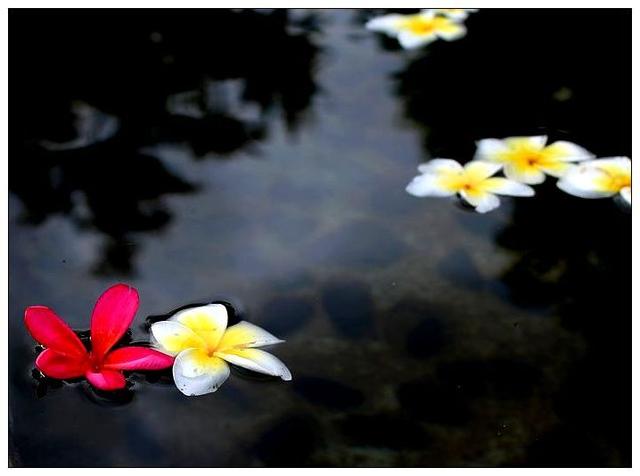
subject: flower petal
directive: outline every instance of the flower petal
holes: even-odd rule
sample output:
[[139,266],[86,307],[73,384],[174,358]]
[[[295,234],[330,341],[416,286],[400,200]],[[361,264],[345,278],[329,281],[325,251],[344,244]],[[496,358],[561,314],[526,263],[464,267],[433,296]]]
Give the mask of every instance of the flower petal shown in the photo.
[[465,36],[467,32],[466,28],[464,25],[450,21],[448,23],[441,26],[436,35],[446,41],[453,41],[461,38]]
[[436,40],[438,37],[435,33],[423,34],[417,35],[410,31],[402,30],[398,35],[398,40],[402,47],[406,49],[412,49],[420,47],[428,44]]
[[484,180],[498,172],[502,168],[502,164],[493,162],[481,161],[471,161],[465,165],[464,169],[467,176],[472,177],[477,180]]
[[632,201],[632,194],[631,187],[625,187],[620,190],[620,194],[625,201],[630,205],[631,205]]
[[523,136],[509,137],[503,140],[509,148],[519,149],[520,148],[526,148],[536,150],[542,150],[546,143],[548,138],[545,134],[541,136]]
[[503,140],[492,138],[488,139],[484,139],[476,142],[476,150],[473,161],[501,161],[501,154],[503,154],[509,150],[508,146]]
[[395,14],[391,14],[371,19],[366,23],[365,27],[370,30],[384,33],[390,36],[396,36],[399,31],[400,31],[402,23],[404,19],[404,15]]
[[194,348],[202,348],[206,347],[206,343],[200,336],[184,325],[176,321],[168,320],[154,323],[151,327],[152,340],[155,347],[162,351],[171,355],[175,355],[187,349]]
[[631,160],[627,157],[607,157],[585,162],[580,165],[591,166],[596,166],[610,172],[619,173],[631,173]]
[[508,179],[527,184],[532,185],[543,183],[546,177],[543,171],[531,166],[524,167],[513,163],[506,163],[504,166],[504,174]]
[[492,193],[505,195],[529,197],[535,195],[534,189],[527,185],[500,177],[493,177],[486,180],[483,184],[486,190]]
[[285,341],[279,339],[265,330],[246,321],[242,321],[237,324],[228,328],[218,346],[218,351],[223,353],[225,349],[234,348],[248,348],[259,347],[277,344]]
[[221,304],[210,304],[208,305],[195,307],[186,309],[177,313],[170,318],[171,321],[177,321],[190,329],[204,340],[209,347],[216,348],[226,329],[228,320],[228,314],[225,306]]
[[557,141],[545,148],[545,153],[552,155],[555,159],[568,162],[588,160],[593,158],[596,156],[584,148],[567,141]]
[[45,376],[56,379],[66,379],[75,378],[83,376],[87,368],[88,360],[86,355],[81,357],[71,356],[58,353],[49,348],[40,353],[37,357],[35,362],[36,366]]
[[60,354],[79,357],[87,355],[87,351],[79,338],[67,324],[50,309],[44,306],[31,306],[26,309],[24,319],[25,325],[28,331],[35,340],[44,346]]
[[486,192],[474,193],[469,193],[465,191],[461,191],[460,193],[463,198],[471,205],[475,207],[475,210],[479,213],[485,213],[492,210],[496,208],[500,205],[500,201],[498,197],[491,193]]
[[172,366],[174,358],[165,354],[149,348],[133,346],[119,348],[114,350],[107,355],[103,364],[103,369],[126,370],[160,370],[168,368]]
[[291,373],[282,361],[270,353],[257,349],[237,349],[229,350],[229,349],[224,352],[219,352],[215,354],[234,365],[265,374],[280,377],[287,382],[292,379]]
[[136,288],[123,284],[117,284],[106,290],[99,298],[94,308],[91,319],[91,331],[92,353],[100,358],[105,355],[120,339],[128,329],[134,317],[139,305],[139,298]]
[[433,196],[440,197],[452,196],[456,193],[455,191],[443,186],[438,176],[431,174],[425,174],[414,177],[412,180],[407,186],[405,190],[410,194],[417,197]]
[[607,173],[597,167],[590,166],[588,161],[585,163],[571,167],[561,179],[557,183],[558,188],[572,195],[583,198],[600,198],[609,197],[615,195],[617,191],[602,188],[601,184],[606,182],[607,177]]
[[447,173],[458,173],[463,170],[463,166],[458,162],[452,159],[438,158],[429,161],[418,166],[418,171],[422,173],[431,173],[436,174]]
[[86,371],[85,375],[88,381],[95,387],[101,390],[110,391],[121,389],[126,386],[126,382],[124,376],[120,371],[105,369],[98,371]]
[[180,353],[176,358],[173,367],[173,375],[176,386],[182,393],[188,396],[195,396],[215,392],[226,380],[230,373],[229,366],[220,358],[215,356],[210,357],[204,352],[198,349],[189,349]]

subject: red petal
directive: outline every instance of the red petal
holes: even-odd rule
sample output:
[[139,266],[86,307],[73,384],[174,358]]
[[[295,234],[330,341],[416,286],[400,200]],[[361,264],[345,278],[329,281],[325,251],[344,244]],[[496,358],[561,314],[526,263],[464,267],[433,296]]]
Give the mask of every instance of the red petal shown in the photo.
[[161,370],[171,367],[175,358],[149,348],[133,346],[119,348],[109,353],[104,360],[103,368],[107,369],[130,370]]
[[66,379],[75,378],[83,376],[87,368],[88,361],[85,356],[79,358],[75,356],[71,356],[60,354],[50,349],[46,349],[38,355],[35,362],[36,366],[45,376],[56,379]]
[[95,387],[101,390],[110,391],[124,388],[126,384],[124,376],[120,371],[104,369],[101,371],[96,372],[92,371],[86,371],[85,375],[89,382]]
[[92,352],[97,359],[101,359],[124,334],[127,330],[133,319],[138,307],[139,299],[136,289],[124,284],[119,284],[111,287],[100,296],[93,311],[91,321],[91,330]]
[[50,309],[44,306],[31,306],[26,309],[24,321],[27,329],[34,339],[41,344],[59,354],[78,357],[87,355],[87,351],[78,337],[67,324]]

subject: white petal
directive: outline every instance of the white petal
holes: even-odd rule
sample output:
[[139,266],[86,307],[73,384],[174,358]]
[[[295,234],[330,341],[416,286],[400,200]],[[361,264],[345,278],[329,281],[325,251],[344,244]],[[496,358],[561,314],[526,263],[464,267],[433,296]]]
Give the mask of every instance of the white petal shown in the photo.
[[186,349],[203,347],[206,345],[203,339],[181,323],[171,320],[155,322],[151,327],[152,344],[161,351],[170,355],[176,355]]
[[500,205],[500,201],[498,197],[491,193],[486,193],[470,195],[463,190],[460,194],[470,205],[474,206],[477,212],[481,213],[485,213],[492,210],[496,208]]
[[504,140],[508,147],[513,147],[523,143],[536,150],[542,150],[545,146],[548,138],[545,134],[541,136],[518,136],[505,138]]
[[434,41],[438,38],[435,33],[427,34],[417,35],[409,31],[403,30],[398,35],[398,40],[402,47],[406,49],[412,49],[420,47],[428,44]]
[[631,205],[632,201],[632,194],[631,187],[625,187],[620,190],[620,194],[625,201],[630,205]]
[[589,161],[583,163],[580,165],[591,166],[602,166],[606,167],[611,166],[622,169],[627,172],[631,173],[631,160],[627,157],[620,156],[618,157],[607,157]]
[[478,178],[484,179],[490,177],[496,173],[502,168],[502,164],[494,162],[482,161],[472,161],[466,164],[464,168],[466,172]]
[[592,159],[596,156],[584,148],[567,141],[557,141],[547,147],[546,151],[558,151],[557,159],[564,161],[580,161]]
[[230,372],[229,366],[220,358],[213,357],[211,364],[203,366],[202,364],[201,351],[197,349],[189,349],[182,352],[176,357],[173,367],[173,375],[176,386],[182,393],[188,396],[195,396],[215,392],[229,376]]
[[463,166],[458,162],[454,160],[450,159],[445,159],[437,158],[429,161],[418,166],[418,170],[423,173],[432,173],[455,172],[460,172],[463,170]]
[[493,193],[504,195],[528,197],[536,195],[534,189],[527,185],[500,177],[494,177],[489,180],[487,185],[489,186],[488,190]]
[[404,15],[395,14],[391,14],[371,19],[366,23],[365,27],[370,30],[384,33],[390,36],[397,36],[401,29],[402,23],[405,17]]
[[508,151],[508,147],[503,140],[491,138],[489,139],[483,139],[476,142],[476,151],[473,160],[477,160],[494,161],[499,160],[499,155],[504,152]]
[[237,324],[228,328],[218,346],[218,351],[223,352],[228,348],[250,348],[278,344],[285,341],[279,339],[265,330],[246,321],[242,321]]
[[455,192],[443,187],[440,184],[438,176],[431,174],[425,174],[414,177],[406,188],[406,191],[413,196],[420,197],[430,196],[441,197],[451,196],[455,194]]
[[543,171],[531,168],[529,168],[525,171],[521,171],[516,167],[512,164],[508,163],[504,165],[504,172],[505,176],[511,180],[523,183],[532,185],[539,184],[544,182],[546,177]]
[[454,23],[455,27],[453,31],[438,31],[437,36],[447,41],[453,41],[461,38],[465,36],[467,32],[466,27],[461,24],[455,24]]
[[291,373],[284,363],[273,355],[259,349],[238,349],[231,352],[220,352],[215,354],[234,365],[265,374],[280,377],[287,382],[292,379]]
[[614,196],[615,192],[600,189],[598,183],[602,181],[603,176],[607,173],[595,167],[587,165],[588,161],[582,164],[572,167],[566,173],[557,183],[558,188],[572,195],[584,198],[600,198]]
[[228,314],[225,306],[221,304],[210,304],[208,305],[195,307],[186,309],[177,313],[170,318],[171,321],[175,321],[184,325],[203,338],[208,345],[212,347],[216,346],[222,337],[226,329],[228,320]]

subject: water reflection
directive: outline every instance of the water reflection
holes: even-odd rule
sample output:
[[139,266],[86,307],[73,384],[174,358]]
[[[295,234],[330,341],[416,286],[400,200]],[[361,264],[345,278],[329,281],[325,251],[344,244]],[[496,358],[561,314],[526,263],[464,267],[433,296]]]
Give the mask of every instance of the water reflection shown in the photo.
[[[63,214],[79,228],[98,230],[104,237],[102,251],[93,268],[98,274],[130,274],[135,271],[133,261],[140,243],[131,235],[163,229],[173,218],[165,199],[166,195],[194,193],[198,187],[165,164],[160,157],[145,151],[146,147],[173,143],[188,144],[195,158],[225,156],[264,140],[274,120],[282,120],[292,133],[303,123],[317,88],[312,73],[318,49],[310,40],[310,32],[318,28],[313,14],[292,16],[282,9],[266,13],[247,11],[219,11],[216,15],[186,16],[160,13],[127,15],[119,18],[117,32],[97,14],[89,14],[79,23],[73,15],[57,15],[54,22],[48,15],[16,13],[11,20],[16,24],[15,42],[21,44],[21,55],[12,55],[13,71],[19,72],[13,81],[11,119],[15,139],[10,144],[11,191],[23,202],[23,222],[38,225],[54,214]],[[213,48],[233,40],[233,49]],[[39,35],[28,33],[36,28]]]

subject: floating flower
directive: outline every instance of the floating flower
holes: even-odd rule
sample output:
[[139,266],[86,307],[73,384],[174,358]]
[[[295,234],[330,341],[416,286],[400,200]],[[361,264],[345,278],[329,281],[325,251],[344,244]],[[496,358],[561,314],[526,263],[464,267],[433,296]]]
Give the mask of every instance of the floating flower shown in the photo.
[[495,194],[517,196],[534,196],[534,190],[526,185],[500,177],[491,177],[501,168],[500,164],[478,161],[469,162],[464,167],[456,161],[449,159],[435,159],[417,167],[421,174],[415,177],[406,188],[407,192],[417,197],[431,196],[444,197],[458,194],[480,213],[485,213],[496,208],[500,205],[500,200]]
[[384,33],[392,37],[397,38],[402,47],[406,49],[416,48],[430,43],[439,38],[449,41],[455,40],[463,37],[466,33],[466,28],[462,25],[446,17],[437,15],[432,11],[428,10],[424,10],[419,13],[410,15],[391,14],[375,18],[366,23],[366,28],[371,30]]
[[439,15],[443,15],[453,20],[459,21],[463,21],[467,18],[469,13],[473,13],[478,11],[478,9],[445,8],[446,9],[430,9],[435,13]]
[[50,309],[44,306],[31,306],[26,309],[24,321],[27,329],[34,339],[46,348],[36,358],[36,366],[45,376],[56,379],[71,379],[84,376],[95,387],[101,390],[115,390],[124,388],[126,383],[123,371],[148,370],[161,370],[171,366],[174,360],[165,354],[152,349],[138,346],[128,346],[111,350],[128,329],[138,308],[139,299],[137,290],[122,283],[111,287],[102,294],[95,305],[91,319],[91,351],[87,351],[83,343],[68,325]]
[[609,157],[583,162],[569,169],[563,177],[558,181],[557,186],[564,191],[572,195],[584,198],[601,198],[613,196],[619,193],[626,202],[631,204],[631,160],[627,157]]
[[527,184],[539,184],[545,181],[545,174],[557,177],[561,177],[571,166],[571,162],[587,160],[596,157],[585,149],[567,141],[558,141],[546,146],[547,136],[534,136],[530,137],[512,137],[504,139],[484,139],[477,142],[477,148],[474,160],[488,161],[504,165],[504,173],[507,178]]
[[215,392],[229,376],[230,370],[227,362],[264,374],[280,377],[286,381],[291,380],[291,374],[283,362],[271,354],[257,348],[284,342],[263,329],[244,321],[227,328],[227,312],[225,306],[218,304],[210,304],[180,311],[167,320],[154,323],[150,329],[158,349],[176,357],[173,367],[173,375],[176,386],[184,395],[193,396]]

